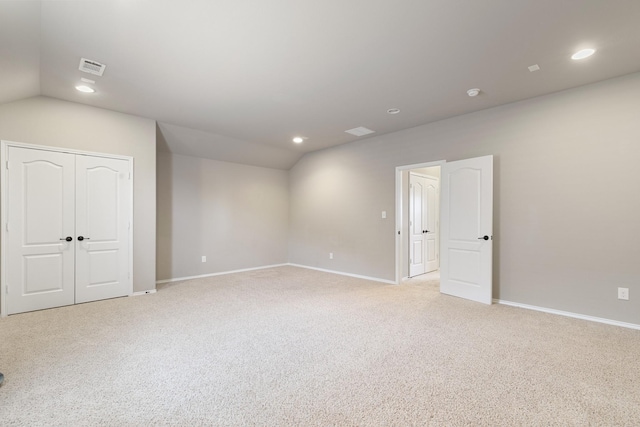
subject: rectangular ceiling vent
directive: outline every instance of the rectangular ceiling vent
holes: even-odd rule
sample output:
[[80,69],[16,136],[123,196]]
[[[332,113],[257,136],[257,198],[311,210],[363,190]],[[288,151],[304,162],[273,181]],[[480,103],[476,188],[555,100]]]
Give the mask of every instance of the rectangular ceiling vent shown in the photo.
[[79,70],[93,75],[102,76],[106,67],[106,65],[93,60],[89,60],[85,58],[81,58],[80,64],[79,66]]
[[370,134],[376,132],[374,131],[364,127],[359,127],[348,130],[344,132],[357,136],[362,136]]

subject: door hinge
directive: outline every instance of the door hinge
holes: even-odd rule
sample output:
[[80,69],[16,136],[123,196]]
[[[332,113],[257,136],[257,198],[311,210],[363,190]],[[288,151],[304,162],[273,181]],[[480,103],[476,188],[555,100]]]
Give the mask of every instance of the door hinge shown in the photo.
[[6,226],[6,230],[8,233],[9,229],[9,224],[7,221]]
[[9,161],[6,161],[6,169],[9,169]]
[[129,172],[128,175],[128,179],[131,180],[131,172]]

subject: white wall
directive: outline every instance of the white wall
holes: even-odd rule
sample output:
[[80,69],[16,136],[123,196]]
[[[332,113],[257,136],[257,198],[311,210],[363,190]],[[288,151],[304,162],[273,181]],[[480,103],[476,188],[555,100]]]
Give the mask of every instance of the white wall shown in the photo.
[[156,148],[155,121],[143,118],[45,97],[34,97],[0,106],[0,139],[4,140],[134,157],[134,239],[133,270],[134,292],[155,289],[155,276],[156,166]]
[[[161,280],[209,274],[283,263],[287,262],[288,213],[289,208],[287,171],[244,165],[159,152],[157,169],[158,207],[158,217],[157,278]],[[207,263],[200,262],[203,255],[207,257]]]
[[423,175],[432,176],[438,178],[439,180],[440,176],[440,166],[435,166],[431,167],[428,167],[413,169],[410,171]]
[[[491,154],[495,155],[494,222],[494,298],[640,324],[640,246],[637,241],[640,231],[640,200],[638,196],[640,148],[640,72],[628,76],[474,113],[305,155],[290,171],[291,207],[289,260],[294,263],[391,280],[395,279],[395,167],[439,160],[454,160]],[[631,301],[621,301],[616,298],[618,286],[630,288]],[[386,220],[379,217],[383,209],[390,215]],[[329,261],[328,252],[334,252],[335,258]]]

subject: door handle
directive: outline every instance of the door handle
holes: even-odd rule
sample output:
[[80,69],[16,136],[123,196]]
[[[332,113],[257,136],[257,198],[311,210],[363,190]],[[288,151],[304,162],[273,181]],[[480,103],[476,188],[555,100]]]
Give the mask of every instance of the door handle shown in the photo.
[[71,236],[67,236],[69,237],[58,239],[62,241],[66,241],[68,242],[72,241],[72,237]]
[[489,236],[485,235],[485,236],[477,238],[480,240],[489,240]]
[[78,236],[77,240],[79,241],[88,240],[91,238],[80,236]]

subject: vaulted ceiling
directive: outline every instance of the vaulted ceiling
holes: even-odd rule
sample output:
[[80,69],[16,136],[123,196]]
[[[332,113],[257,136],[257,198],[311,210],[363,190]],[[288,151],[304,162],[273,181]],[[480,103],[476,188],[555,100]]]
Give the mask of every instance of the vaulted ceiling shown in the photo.
[[[158,121],[161,148],[183,154],[284,169],[290,168],[303,153],[362,139],[344,132],[361,125],[375,131],[375,136],[454,116],[635,72],[640,70],[640,0],[395,0],[232,0],[126,0],[12,1],[0,0],[0,103],[42,95],[151,118]],[[107,64],[102,78],[78,71],[81,57]],[[570,55],[584,47],[596,48],[596,55],[581,61],[571,61]],[[82,77],[95,80],[93,94],[80,93],[74,89]],[[466,94],[468,89],[481,88],[480,95],[472,98]],[[300,145],[292,143],[294,135],[308,138]],[[389,108],[400,108],[400,114],[387,114]],[[537,64],[541,70],[531,72],[527,67]]]

